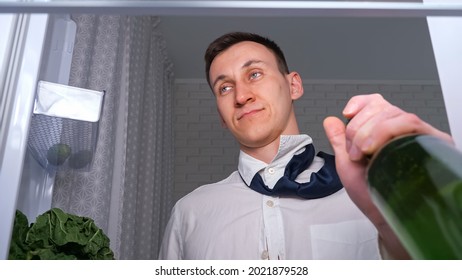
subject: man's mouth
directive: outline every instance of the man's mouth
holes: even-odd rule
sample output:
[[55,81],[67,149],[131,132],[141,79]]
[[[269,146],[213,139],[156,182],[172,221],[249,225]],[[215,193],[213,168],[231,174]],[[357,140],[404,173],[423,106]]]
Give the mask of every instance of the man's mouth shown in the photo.
[[254,109],[247,109],[238,114],[237,120],[240,120],[245,117],[251,116],[258,113],[259,112],[263,110],[262,108],[256,108]]

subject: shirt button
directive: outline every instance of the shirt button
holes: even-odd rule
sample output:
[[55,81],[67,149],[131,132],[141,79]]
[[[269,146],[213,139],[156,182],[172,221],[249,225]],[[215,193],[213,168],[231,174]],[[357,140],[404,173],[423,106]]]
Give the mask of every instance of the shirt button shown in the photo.
[[269,174],[274,174],[275,173],[275,169],[273,168],[269,168],[268,171]]
[[266,203],[267,206],[269,207],[273,207],[274,206],[274,202],[270,200],[269,199]]
[[261,259],[266,260],[264,259],[268,259],[269,255],[268,251],[264,250],[261,255]]

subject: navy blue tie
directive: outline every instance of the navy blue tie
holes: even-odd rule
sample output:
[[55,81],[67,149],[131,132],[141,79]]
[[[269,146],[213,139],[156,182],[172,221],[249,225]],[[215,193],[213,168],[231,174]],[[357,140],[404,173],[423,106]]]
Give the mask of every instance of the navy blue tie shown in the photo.
[[256,173],[250,184],[250,188],[260,193],[271,196],[298,196],[307,199],[314,199],[324,197],[334,193],[343,188],[342,184],[336,171],[335,164],[335,156],[320,151],[317,155],[325,160],[325,162],[323,167],[317,172],[313,172],[310,177],[310,181],[306,183],[297,183],[295,180],[299,174],[308,168],[311,164],[314,158],[315,151],[313,145],[310,144],[305,147],[305,151],[293,157],[286,166],[283,177],[278,180],[273,189],[268,188],[264,183],[259,173]]

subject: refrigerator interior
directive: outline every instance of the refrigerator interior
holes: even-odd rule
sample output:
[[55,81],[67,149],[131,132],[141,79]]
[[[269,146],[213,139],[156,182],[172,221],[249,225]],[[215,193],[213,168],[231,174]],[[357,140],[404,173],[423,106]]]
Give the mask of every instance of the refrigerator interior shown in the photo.
[[[54,182],[57,171],[71,168],[79,171],[86,171],[90,169],[98,132],[98,121],[104,92],[97,92],[68,86],[76,29],[76,25],[69,15],[53,15],[44,16],[33,25],[34,16],[11,18],[12,30],[23,21],[27,35],[25,53],[35,53],[35,63],[23,57],[24,61],[36,66],[35,69],[22,71],[26,78],[19,77],[16,82],[21,85],[32,80],[35,73],[36,79],[32,83],[29,91],[17,89],[14,105],[22,106],[20,128],[13,126],[6,136],[6,152],[1,160],[8,161],[9,168],[14,168],[17,174],[6,172],[6,163],[2,167],[2,185],[12,186],[3,192],[3,198],[10,203],[2,203],[7,209],[1,222],[4,226],[0,240],[2,259],[7,258],[14,217],[14,211],[19,210],[27,217],[29,224],[35,221],[36,217],[51,208]],[[18,129],[22,131],[21,143],[15,143],[15,133]],[[62,147],[69,148],[69,154],[62,158]],[[34,32],[33,27],[40,27],[44,31],[41,35]],[[8,149],[8,145],[17,145],[16,156],[12,149]],[[12,118],[19,114],[17,109],[13,108]],[[14,162],[9,158],[14,157]]]
[[[453,77],[450,73],[460,73],[461,57],[459,50],[462,42],[459,36],[451,36],[451,32],[441,32],[451,26],[455,29],[462,27],[461,18],[447,18],[448,22],[442,22],[444,18],[438,19],[434,17],[429,21],[429,25],[435,50],[445,100],[448,110],[448,118],[451,123],[451,130],[454,135],[458,149],[462,147],[462,131],[458,125],[460,121],[460,114],[456,107],[460,102],[461,95],[457,93],[459,85],[457,77]],[[24,88],[27,86],[35,88],[36,82],[40,80],[48,81],[66,85],[69,79],[70,67],[74,42],[75,30],[75,25],[68,15],[53,15],[49,14],[46,20],[41,19],[36,23],[41,24],[46,23],[46,34],[43,46],[36,45],[36,49],[40,51],[40,68],[37,72],[37,80],[29,84],[19,85]],[[17,195],[10,197],[17,197],[16,201],[9,201],[9,204],[0,205],[0,209],[5,209],[11,205],[24,212],[30,221],[34,220],[36,216],[51,208],[52,193],[55,175],[55,170],[48,170],[35,158],[29,148],[25,148],[23,159],[20,153],[17,165],[9,163],[13,170],[17,166],[21,166]],[[7,250],[8,238],[2,235],[0,239],[0,259],[5,258]],[[10,176],[12,179],[14,174],[5,168],[2,172],[2,176]],[[26,99],[23,110],[31,110],[30,101]],[[2,227],[10,221],[1,219],[0,223]],[[444,50],[443,46],[453,46],[453,49]],[[11,157],[4,156],[1,160],[8,161]],[[440,36],[437,41],[439,45],[434,44],[436,36]],[[41,33],[37,32],[36,37],[40,40]],[[32,19],[29,23],[33,26],[36,22]],[[8,181],[11,185],[15,185],[15,181]],[[25,57],[24,61],[31,61],[30,58]],[[17,88],[17,92],[21,92],[21,88]],[[3,78],[3,68],[0,73]],[[437,25],[440,20],[442,25]],[[452,68],[447,67],[450,63]],[[12,154],[15,150],[10,150]],[[6,180],[1,180],[3,184]]]

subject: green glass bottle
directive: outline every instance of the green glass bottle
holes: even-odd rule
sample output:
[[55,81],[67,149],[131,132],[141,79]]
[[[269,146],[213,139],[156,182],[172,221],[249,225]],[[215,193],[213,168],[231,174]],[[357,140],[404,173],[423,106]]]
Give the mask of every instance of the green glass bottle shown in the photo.
[[392,140],[377,152],[371,159],[367,173],[367,177],[372,198],[413,259],[462,259],[462,152],[443,140],[429,135],[408,135]]

